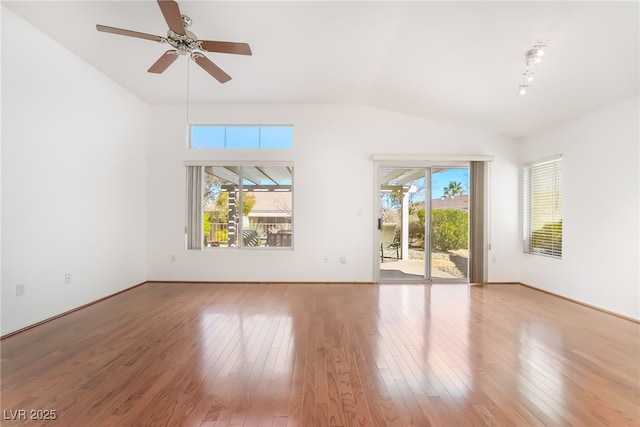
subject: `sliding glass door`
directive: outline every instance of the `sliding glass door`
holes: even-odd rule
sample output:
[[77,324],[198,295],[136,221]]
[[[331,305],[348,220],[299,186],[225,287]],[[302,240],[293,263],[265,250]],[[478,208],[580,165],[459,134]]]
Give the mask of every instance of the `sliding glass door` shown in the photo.
[[380,279],[384,281],[402,280],[416,280],[423,281],[429,279],[427,265],[430,260],[427,255],[425,212],[427,212],[425,202],[428,198],[429,187],[428,182],[428,169],[424,168],[392,167],[380,167],[380,211],[378,228],[380,247],[379,255]]
[[445,282],[468,282],[469,248],[469,172],[468,163],[458,166],[430,166],[412,167],[383,165],[379,167],[379,214],[377,234],[379,247],[377,260],[379,267],[379,281],[384,282],[430,281]]
[[431,167],[430,232],[431,281],[443,281],[467,282],[469,269],[469,168]]

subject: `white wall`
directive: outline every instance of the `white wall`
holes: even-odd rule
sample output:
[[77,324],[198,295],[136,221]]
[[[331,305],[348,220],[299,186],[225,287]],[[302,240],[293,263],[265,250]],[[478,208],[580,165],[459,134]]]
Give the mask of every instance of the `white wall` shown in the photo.
[[639,101],[636,97],[596,111],[524,140],[521,147],[521,162],[532,161],[557,154],[563,154],[563,256],[561,260],[521,253],[519,257],[521,269],[520,281],[530,285],[629,317],[640,319],[639,230],[639,126]]
[[[369,159],[372,153],[471,154],[495,155],[491,168],[492,218],[491,226],[492,246],[489,281],[517,281],[518,217],[518,147],[515,141],[484,131],[446,125],[432,121],[367,107],[345,106],[257,105],[193,106],[189,108],[190,122],[195,123],[238,124],[294,124],[294,149],[289,152],[267,151],[260,152],[199,150],[191,152],[186,147],[186,115],[184,106],[154,106],[150,110],[149,201],[149,280],[230,281],[331,281],[368,282],[373,281],[376,188],[374,184],[374,163]],[[185,160],[291,160],[295,162],[294,185],[294,250],[223,250],[186,251],[184,242],[185,192]],[[337,262],[342,254],[347,257],[347,264]],[[330,257],[329,264],[323,262],[324,254]]]
[[[147,276],[146,180],[148,107],[109,79],[5,8],[2,8],[2,316],[1,334],[8,333],[143,282]],[[15,286],[20,283],[25,285],[25,295],[17,298]],[[63,283],[67,272],[71,273],[71,284]]]

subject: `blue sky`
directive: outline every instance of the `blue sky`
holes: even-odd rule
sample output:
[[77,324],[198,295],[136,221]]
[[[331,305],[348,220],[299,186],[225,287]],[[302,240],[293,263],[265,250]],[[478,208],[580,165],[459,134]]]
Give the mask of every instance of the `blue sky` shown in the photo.
[[439,198],[443,196],[443,189],[448,186],[451,181],[460,182],[466,195],[469,191],[469,169],[449,169],[449,170],[432,175],[432,198]]
[[[440,198],[444,196],[444,188],[448,186],[451,181],[457,182],[461,183],[465,194],[468,194],[469,190],[469,173],[468,169],[450,169],[445,171],[432,174],[432,184],[431,189],[432,195],[432,199]],[[411,199],[415,202],[424,200],[424,178],[417,180],[413,183],[418,187],[419,193],[415,194]]]

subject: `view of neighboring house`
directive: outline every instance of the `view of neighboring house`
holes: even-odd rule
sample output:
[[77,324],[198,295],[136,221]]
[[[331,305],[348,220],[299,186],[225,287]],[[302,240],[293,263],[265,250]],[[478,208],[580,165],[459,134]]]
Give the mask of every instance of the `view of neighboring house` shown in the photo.
[[[469,197],[467,193],[463,195],[449,196],[445,196],[437,198],[432,199],[431,204],[432,210],[441,209],[448,209],[459,210],[467,212],[469,211]],[[424,202],[414,204],[412,211],[416,212],[420,210],[425,208]]]
[[458,210],[469,211],[469,196],[465,194],[466,195],[458,195],[450,197],[446,197],[444,196],[440,198],[432,199],[432,209],[453,209]]
[[[292,196],[290,191],[254,191],[246,193],[251,196],[253,205],[247,214],[242,216],[243,233],[252,236],[252,242],[244,241],[245,246],[260,246],[269,245],[269,234],[290,231],[292,220]],[[205,246],[216,246],[229,244],[229,221],[225,219],[223,223],[215,218],[219,217],[220,207],[214,202],[205,203],[204,212],[205,219],[210,218],[210,227],[205,230]]]
[[291,192],[254,192],[255,200],[255,204],[247,216],[250,228],[254,229],[260,226],[265,227],[273,226],[276,228],[285,228],[290,227],[291,222],[292,204]]

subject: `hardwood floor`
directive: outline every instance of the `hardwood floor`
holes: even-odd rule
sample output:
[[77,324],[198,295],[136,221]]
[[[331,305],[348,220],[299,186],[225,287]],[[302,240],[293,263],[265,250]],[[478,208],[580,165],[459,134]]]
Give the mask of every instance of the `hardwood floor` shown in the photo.
[[[490,426],[640,426],[640,325],[518,285],[467,286],[463,285],[230,285],[150,283],[1,341],[1,385],[2,425],[91,426]],[[55,411],[56,420],[30,420],[47,414],[33,410]]]

